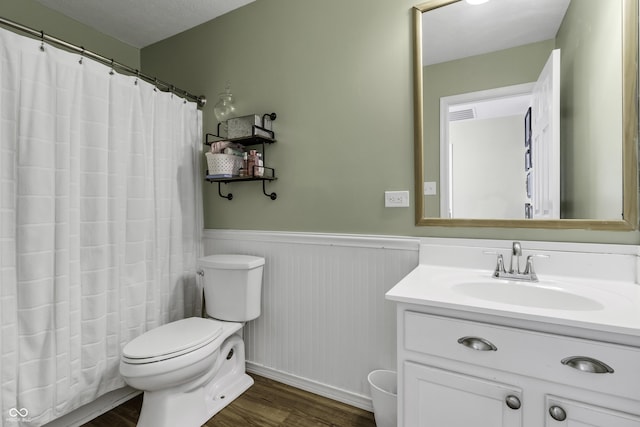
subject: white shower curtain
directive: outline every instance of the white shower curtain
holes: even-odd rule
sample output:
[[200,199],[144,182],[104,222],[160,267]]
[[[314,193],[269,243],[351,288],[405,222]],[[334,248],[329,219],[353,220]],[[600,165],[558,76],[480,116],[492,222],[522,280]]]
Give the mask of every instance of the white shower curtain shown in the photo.
[[0,320],[1,426],[39,426],[125,384],[117,372],[122,347],[135,336],[166,322],[193,315],[198,295],[195,266],[201,228],[198,171],[202,132],[201,115],[195,104],[161,91],[135,77],[114,73],[109,67],[0,28]]

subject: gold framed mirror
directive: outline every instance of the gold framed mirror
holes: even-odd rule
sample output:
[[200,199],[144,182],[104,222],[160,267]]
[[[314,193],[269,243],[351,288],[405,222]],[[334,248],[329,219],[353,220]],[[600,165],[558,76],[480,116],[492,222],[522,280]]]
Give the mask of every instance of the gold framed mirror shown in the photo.
[[[453,174],[452,158],[462,157],[445,145],[450,133],[461,134],[458,123],[454,127],[449,125],[451,118],[460,116],[452,109],[447,111],[449,99],[463,99],[494,90],[506,97],[502,91],[533,87],[537,84],[526,78],[522,81],[510,81],[500,87],[482,87],[471,90],[467,87],[436,94],[435,101],[424,93],[434,80],[422,64],[434,65],[431,61],[423,60],[423,34],[423,17],[430,13],[446,11],[460,17],[452,7],[462,8],[466,0],[432,0],[414,7],[412,14],[414,37],[413,55],[414,59],[414,112],[416,224],[420,226],[573,229],[614,230],[638,230],[638,74],[638,0],[619,0],[596,3],[600,5],[616,3],[618,8],[614,15],[618,22],[619,34],[607,36],[620,45],[615,49],[607,48],[619,52],[617,57],[596,62],[614,66],[617,74],[615,79],[605,79],[609,82],[615,80],[615,90],[611,90],[611,86],[603,92],[607,96],[612,92],[618,92],[614,108],[606,107],[617,112],[613,119],[616,128],[614,132],[603,132],[592,124],[600,122],[598,112],[571,112],[581,109],[589,95],[593,104],[606,104],[596,93],[572,88],[575,93],[571,99],[562,92],[559,96],[561,102],[566,98],[566,104],[560,104],[558,115],[563,120],[555,125],[557,153],[555,157],[558,171],[550,186],[548,182],[550,178],[540,178],[542,167],[534,168],[543,161],[536,157],[532,168],[530,154],[551,151],[538,138],[545,128],[538,125],[538,133],[530,137],[526,122],[531,120],[531,109],[533,104],[540,104],[536,97],[531,98],[529,110],[521,112],[519,133],[516,154],[517,158],[508,160],[508,164],[516,164],[521,169],[516,178],[510,179],[523,194],[517,194],[517,214],[505,217],[467,214],[481,210],[480,204],[501,205],[489,199],[470,202],[471,208],[461,215],[456,215],[458,211],[465,212],[455,200],[474,200],[468,193],[456,194],[460,185],[454,186],[452,182],[458,183],[463,178],[450,178],[448,183],[444,184]],[[567,36],[562,45],[563,56],[558,71],[564,84],[566,73],[575,73],[580,64],[571,50],[576,46],[590,46],[586,41],[572,39]],[[482,182],[489,171],[508,168],[484,165],[478,171],[471,170],[468,162],[465,166],[456,166],[454,170],[463,170],[472,182]],[[593,166],[594,158],[600,162],[604,153],[617,153],[615,170],[606,165],[598,176]],[[598,209],[582,208],[585,193],[603,208],[610,208],[611,214],[600,214]],[[572,11],[572,4],[591,8],[595,0],[565,0],[567,5],[566,11]],[[463,38],[444,34],[438,34],[437,45],[446,45],[451,39]],[[436,16],[443,28],[451,28],[458,32],[443,13]],[[583,78],[569,74],[563,89],[570,86]],[[492,0],[479,8],[493,3],[495,7],[509,3],[502,0]],[[506,164],[502,151],[489,156]],[[542,190],[535,190],[549,187],[558,189],[550,197]],[[591,158],[585,157],[584,153],[575,154],[577,150],[594,151]],[[596,190],[596,186],[605,182],[614,182],[603,189]],[[549,45],[560,45],[555,35],[553,40],[543,42]],[[542,61],[542,65],[527,67],[536,72],[546,64]],[[596,148],[590,149],[586,139],[593,139]],[[424,116],[434,109],[438,118]],[[543,114],[534,109],[533,118],[538,119]],[[461,60],[446,58],[449,65]],[[579,122],[578,113],[588,118]],[[512,47],[502,48],[499,52],[505,52]],[[555,211],[542,207],[555,206]],[[504,183],[506,178],[500,177],[498,182]],[[517,0],[537,3],[537,0]],[[595,86],[586,81],[587,88]],[[425,98],[430,102],[425,109]],[[443,188],[447,196],[441,197]],[[544,170],[554,170],[546,165]],[[466,73],[470,70],[466,62]],[[479,59],[479,53],[472,58]],[[455,211],[449,207],[456,205]],[[436,151],[430,151],[435,145]],[[472,156],[479,156],[477,151]],[[516,37],[500,37],[506,39]]]

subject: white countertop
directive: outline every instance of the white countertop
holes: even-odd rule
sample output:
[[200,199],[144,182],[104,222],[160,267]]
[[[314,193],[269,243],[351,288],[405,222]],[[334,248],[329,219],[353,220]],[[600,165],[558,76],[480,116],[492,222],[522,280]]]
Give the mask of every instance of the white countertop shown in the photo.
[[492,271],[424,264],[420,264],[392,288],[386,295],[386,299],[400,303],[456,310],[471,313],[494,315],[527,321],[534,321],[601,332],[613,333],[636,337],[640,337],[640,286],[632,282],[618,281],[609,281],[601,279],[579,278],[546,275],[540,278],[542,286],[551,285],[569,293],[586,297],[599,303],[600,308],[569,310],[558,308],[544,308],[522,304],[510,304],[472,296],[456,291],[454,284],[477,281],[488,282],[496,280],[491,277]]

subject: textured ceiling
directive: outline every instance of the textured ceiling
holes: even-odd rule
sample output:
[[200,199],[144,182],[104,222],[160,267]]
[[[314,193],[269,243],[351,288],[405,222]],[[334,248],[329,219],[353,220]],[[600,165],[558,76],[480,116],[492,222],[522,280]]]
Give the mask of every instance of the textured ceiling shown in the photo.
[[[547,39],[554,37],[570,0],[492,0],[484,5],[470,6],[464,1],[423,14],[424,49],[430,52],[425,63],[435,63],[473,54],[478,54]],[[36,0],[42,4],[134,47],[142,48],[208,21],[256,0]],[[487,48],[497,43],[496,47]]]
[[423,13],[422,21],[423,33],[423,64],[428,65],[495,51],[554,38],[571,0],[492,0],[487,3],[473,6],[463,1]]
[[189,29],[254,1],[255,0],[36,0],[41,4],[89,26],[101,32],[137,48],[144,47]]

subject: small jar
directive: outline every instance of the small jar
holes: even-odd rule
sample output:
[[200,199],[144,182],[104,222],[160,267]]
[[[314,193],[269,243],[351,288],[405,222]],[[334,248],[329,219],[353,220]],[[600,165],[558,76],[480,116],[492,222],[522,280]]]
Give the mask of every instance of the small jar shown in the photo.
[[244,153],[243,154],[243,161],[242,166],[239,170],[239,176],[244,177],[248,176],[249,175],[248,164],[248,156],[246,152]]

